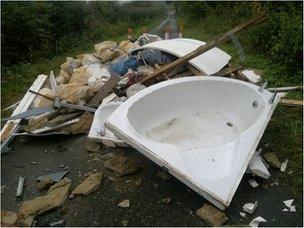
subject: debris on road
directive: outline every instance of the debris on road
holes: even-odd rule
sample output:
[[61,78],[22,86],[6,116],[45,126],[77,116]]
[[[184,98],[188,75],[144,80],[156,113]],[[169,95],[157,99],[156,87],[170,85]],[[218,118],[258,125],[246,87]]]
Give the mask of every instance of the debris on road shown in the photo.
[[283,162],[280,168],[281,172],[285,172],[287,168],[288,160],[287,158],[286,161]]
[[20,199],[22,197],[24,184],[25,180],[25,178],[23,177],[19,177],[18,186],[17,185],[16,199]]
[[123,156],[117,156],[106,161],[104,164],[105,167],[115,172],[120,176],[122,176],[131,174],[136,173],[139,169],[137,162],[130,158]]
[[258,205],[257,201],[254,203],[248,203],[244,204],[243,209],[245,211],[248,213],[253,214]]
[[[35,179],[39,182],[45,180],[47,180],[49,178],[55,182],[57,182],[61,181],[64,176],[66,176],[69,171],[67,170],[65,171],[63,171],[51,173],[43,176],[39,176]],[[63,166],[61,165],[63,168],[64,166],[63,164]]]
[[64,178],[64,179],[52,186],[51,186],[46,195],[34,198],[34,199],[26,201],[23,201],[20,206],[18,211],[18,215],[17,224],[20,226],[30,226],[36,216],[44,213],[48,211],[56,208],[60,206],[64,203],[67,198],[69,189],[70,189],[71,184],[71,180],[67,178]]
[[196,215],[212,226],[219,226],[225,223],[228,219],[224,212],[223,212],[207,203],[205,203],[201,208],[196,211]]
[[50,227],[64,226],[65,222],[65,220],[60,220],[58,221],[49,223]]
[[71,195],[76,196],[82,196],[80,195],[86,196],[97,190],[101,185],[102,181],[103,173],[101,173],[97,172],[97,173],[90,174],[83,182],[74,189]]
[[249,223],[249,226],[254,227],[258,227],[260,223],[265,223],[268,221],[263,218],[264,217],[259,216],[255,218]]
[[49,176],[45,176],[45,178],[42,178],[37,184],[37,188],[41,191],[45,190],[55,183],[55,181]]
[[17,222],[17,213],[16,213],[12,211],[1,210],[1,226],[5,227],[6,226],[15,226]]
[[263,155],[265,156],[264,157],[266,161],[271,167],[280,169],[282,164],[281,163],[275,153],[267,153]]
[[258,187],[260,185],[254,180],[250,180],[248,181],[250,185],[254,188]]
[[126,208],[130,206],[130,202],[129,199],[126,199],[124,200],[118,204],[119,207]]
[[171,197],[167,197],[169,198],[165,198],[161,199],[161,202],[165,204],[169,204],[171,201],[172,200]]

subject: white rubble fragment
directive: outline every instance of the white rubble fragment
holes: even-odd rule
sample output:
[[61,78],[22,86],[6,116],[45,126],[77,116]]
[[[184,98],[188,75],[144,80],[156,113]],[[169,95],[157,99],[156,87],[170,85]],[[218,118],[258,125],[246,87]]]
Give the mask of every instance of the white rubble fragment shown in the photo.
[[130,203],[131,202],[127,199],[124,200],[118,204],[118,206],[124,208],[129,207]]
[[245,217],[246,215],[247,214],[243,212],[239,212],[239,213],[241,217]]
[[285,205],[289,208],[290,208],[294,200],[295,199],[291,199],[283,201]]
[[259,223],[264,223],[268,221],[263,218],[264,217],[259,216],[255,218],[249,223],[249,226],[254,227],[258,227],[259,225]]
[[250,185],[254,188],[258,187],[259,185],[256,181],[252,179],[253,180],[250,180],[248,181]]
[[281,172],[285,172],[287,168],[288,160],[287,158],[286,161],[281,164],[281,169],[280,167]]
[[270,174],[268,170],[268,165],[262,158],[259,154],[259,151],[256,151],[250,162],[250,163],[248,167],[248,171],[254,175],[261,177],[265,179],[268,179],[270,176]]
[[285,212],[290,211],[286,208],[285,208],[281,211]]
[[290,206],[289,210],[291,211],[289,212],[296,212],[296,210],[295,206]]
[[250,69],[245,69],[247,70],[244,70],[240,73],[243,73],[251,82],[256,83],[260,82],[262,79],[260,75],[256,74],[254,70]]
[[243,210],[247,212],[248,213],[253,214],[258,205],[257,201],[254,203],[247,203],[243,206]]

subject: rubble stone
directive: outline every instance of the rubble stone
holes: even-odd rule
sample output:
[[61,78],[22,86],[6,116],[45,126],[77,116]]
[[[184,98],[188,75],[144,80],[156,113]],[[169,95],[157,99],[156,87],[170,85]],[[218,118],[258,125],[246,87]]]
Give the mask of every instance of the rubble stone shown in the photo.
[[41,191],[42,191],[48,188],[55,183],[53,179],[52,178],[48,176],[48,177],[45,178],[41,180],[37,183],[37,188]]
[[124,200],[118,204],[119,207],[126,208],[130,206],[130,202],[129,199],[126,199]]
[[33,222],[33,220],[37,215],[42,214],[48,211],[56,208],[60,206],[64,203],[67,198],[69,189],[70,189],[71,184],[71,180],[67,178],[65,178],[58,183],[50,187],[50,188],[45,196],[42,196],[34,198],[34,199],[22,202],[18,210],[17,223],[20,226],[28,226],[30,222]]
[[101,185],[102,181],[103,173],[93,173],[88,177],[79,185],[76,187],[72,193],[72,195],[77,196],[83,195],[85,196],[90,194],[98,189]]
[[97,152],[100,148],[100,144],[99,144],[96,142],[92,140],[88,139],[86,142],[85,149],[86,147],[87,152]]
[[281,167],[281,163],[275,153],[267,153],[263,155],[265,156],[264,157],[267,162],[271,167],[280,169]]
[[210,225],[213,226],[219,226],[225,223],[228,219],[224,213],[218,209],[213,206],[212,206],[209,204],[205,203],[201,208],[196,211],[196,215],[198,216]]
[[72,57],[67,57],[67,61],[64,63],[60,65],[61,69],[65,70],[69,75],[72,75],[74,70],[80,67],[81,66],[81,62],[79,60],[71,58]]
[[88,86],[80,84],[81,83],[71,83],[67,84],[59,85],[57,89],[57,93],[56,95],[63,100],[65,100],[73,104],[76,104],[83,100],[86,102],[88,102],[94,94],[90,89]]
[[90,129],[93,119],[94,115],[93,114],[89,112],[85,112],[80,118],[81,119],[77,122],[68,126],[64,127],[64,130],[71,133],[71,134],[88,133]]
[[139,166],[138,165],[134,160],[127,157],[122,156],[118,156],[110,159],[105,162],[105,167],[119,174],[119,176],[121,176],[135,173],[139,170]]
[[172,200],[171,197],[167,197],[169,198],[165,198],[161,199],[161,202],[165,204],[169,204]]
[[1,225],[7,226],[5,225],[16,225],[17,219],[17,213],[16,213],[12,211],[1,210]]

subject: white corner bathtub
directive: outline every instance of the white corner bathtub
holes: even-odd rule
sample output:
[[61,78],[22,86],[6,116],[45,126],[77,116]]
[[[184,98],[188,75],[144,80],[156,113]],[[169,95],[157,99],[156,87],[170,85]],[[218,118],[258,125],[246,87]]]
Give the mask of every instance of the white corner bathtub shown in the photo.
[[273,94],[264,89],[261,93],[258,86],[242,81],[219,77],[199,77],[195,76],[170,80],[153,85],[141,91],[130,98],[117,108],[105,123],[107,128],[124,141],[142,153],[160,166],[165,167],[170,173],[200,194],[220,209],[224,209],[229,205],[254,152],[279,99],[280,93],[275,97],[274,102],[269,102]]

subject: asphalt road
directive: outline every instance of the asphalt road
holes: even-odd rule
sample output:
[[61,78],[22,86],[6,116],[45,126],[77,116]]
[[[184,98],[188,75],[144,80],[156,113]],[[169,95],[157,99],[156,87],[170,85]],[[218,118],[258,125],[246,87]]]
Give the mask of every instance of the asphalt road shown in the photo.
[[[62,164],[69,167],[70,172],[66,176],[72,180],[72,190],[84,179],[84,174],[95,169],[105,172],[105,176],[112,176],[116,179],[113,183],[105,177],[102,187],[90,195],[67,200],[63,207],[37,217],[37,226],[46,226],[51,222],[64,219],[67,226],[123,226],[122,220],[128,221],[127,226],[206,226],[206,223],[195,215],[195,211],[207,201],[182,183],[173,177],[167,181],[157,177],[157,172],[162,169],[134,149],[113,149],[102,147],[100,151],[92,154],[85,151],[84,144],[87,135],[79,136],[53,136],[42,138],[17,138],[12,144],[12,149],[9,153],[1,155],[1,186],[4,187],[1,196],[1,210],[8,210],[17,211],[20,201],[15,201],[15,190],[17,186],[19,175],[26,178],[23,200],[28,200],[43,194],[37,190],[35,180],[37,176],[47,174],[46,168],[53,172],[59,171]],[[250,186],[247,181],[253,178],[250,174],[245,174],[229,207],[225,212],[229,220],[227,224],[236,226],[247,225],[254,217],[261,216],[267,220],[266,226],[303,226],[302,198],[293,194],[287,180],[278,170],[270,169],[271,175],[269,180],[254,178],[260,185],[256,188]],[[104,168],[103,161],[99,158],[106,153],[123,153],[136,159],[142,168],[138,173],[123,177],[118,177],[110,171]],[[244,203],[258,201],[258,207],[254,213],[243,218],[239,214]],[[296,213],[282,212],[284,208],[283,200],[295,198]],[[130,199],[130,208],[121,208],[116,205],[124,199]],[[174,23],[174,16],[170,15],[159,27],[166,26],[166,23]],[[165,197],[172,197],[172,202],[167,205],[158,202]],[[134,183],[139,177],[143,182],[138,186]],[[279,185],[272,185],[277,181]],[[33,162],[38,163],[33,166]]]

